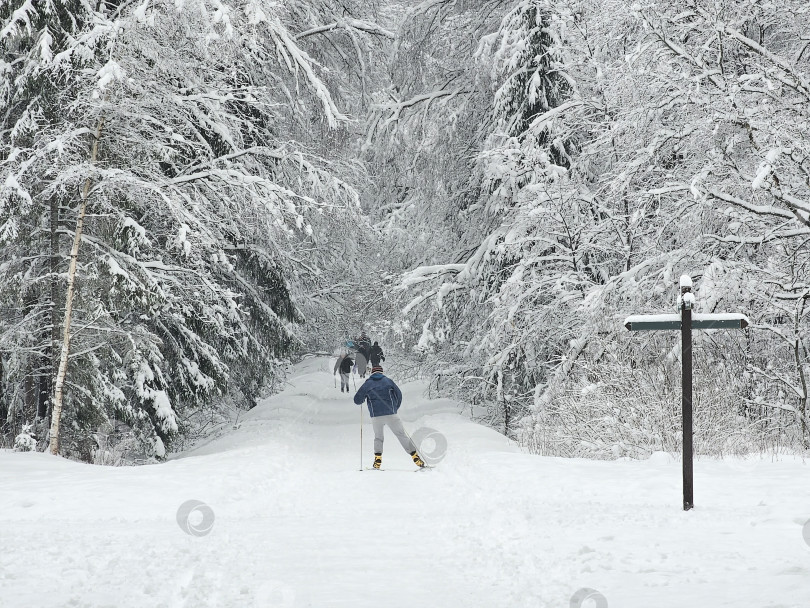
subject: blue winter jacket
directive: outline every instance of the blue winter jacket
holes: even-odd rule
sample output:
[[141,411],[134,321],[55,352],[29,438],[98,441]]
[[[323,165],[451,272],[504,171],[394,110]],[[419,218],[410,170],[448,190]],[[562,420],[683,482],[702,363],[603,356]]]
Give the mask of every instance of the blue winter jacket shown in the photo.
[[376,372],[371,375],[359,389],[354,397],[355,404],[362,404],[364,400],[367,401],[369,413],[373,417],[396,414],[401,404],[402,398],[402,394],[399,388],[391,379],[379,372]]

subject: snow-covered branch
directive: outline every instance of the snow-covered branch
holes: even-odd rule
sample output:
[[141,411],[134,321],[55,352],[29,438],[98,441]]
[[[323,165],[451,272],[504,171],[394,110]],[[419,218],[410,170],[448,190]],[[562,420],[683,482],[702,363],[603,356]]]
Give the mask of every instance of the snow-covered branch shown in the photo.
[[774,216],[785,219],[795,219],[794,213],[769,205],[755,205],[737,197],[713,188],[708,191],[708,194],[715,198],[739,207],[758,215]]
[[313,35],[335,30],[340,28],[353,29],[392,40],[396,38],[396,34],[374,23],[362,20],[350,18],[341,18],[327,24],[309,29],[300,33],[295,36],[296,39],[301,39]]
[[371,144],[374,137],[378,132],[385,132],[389,127],[398,123],[402,117],[403,111],[420,105],[425,104],[424,112],[428,110],[432,102],[440,100],[445,103],[460,95],[468,94],[472,91],[460,87],[452,89],[440,89],[427,93],[414,96],[404,101],[398,100],[388,103],[380,103],[371,105],[371,117],[367,131],[364,147],[368,148]]

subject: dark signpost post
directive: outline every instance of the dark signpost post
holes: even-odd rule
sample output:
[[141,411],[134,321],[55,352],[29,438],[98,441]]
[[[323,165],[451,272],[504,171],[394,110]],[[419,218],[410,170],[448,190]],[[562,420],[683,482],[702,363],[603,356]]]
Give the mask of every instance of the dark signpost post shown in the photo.
[[692,402],[692,329],[742,329],[749,325],[746,315],[733,313],[723,314],[692,314],[695,301],[691,278],[687,275],[682,275],[680,281],[679,314],[645,315],[632,315],[625,320],[625,327],[631,331],[681,330],[682,344],[682,397],[683,439],[683,507],[685,511],[694,508],[693,493],[693,447]]

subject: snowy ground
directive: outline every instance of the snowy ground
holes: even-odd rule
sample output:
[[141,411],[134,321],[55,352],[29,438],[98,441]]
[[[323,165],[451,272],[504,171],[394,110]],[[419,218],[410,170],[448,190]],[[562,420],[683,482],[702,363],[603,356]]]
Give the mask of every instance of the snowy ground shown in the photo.
[[[400,413],[410,431],[424,426],[439,429],[447,441],[446,457],[434,471],[418,472],[391,434],[385,439],[384,472],[360,471],[359,413],[348,397],[334,388],[330,360],[311,359],[298,366],[288,389],[250,412],[235,431],[161,465],[127,468],[92,467],[40,454],[0,453],[0,607],[237,607],[467,608],[566,608],[581,605],[571,597],[584,587],[602,594],[581,603],[582,608],[810,607],[810,480],[810,465],[798,461],[739,463],[696,461],[695,511],[681,511],[680,464],[664,454],[645,462],[598,462],[544,458],[523,454],[499,435],[464,418],[453,402],[423,398],[421,385],[404,385],[405,403]],[[178,507],[192,498],[206,503],[215,519],[208,535],[186,534],[177,523]],[[371,465],[371,431],[366,412],[363,440],[364,467]],[[190,515],[191,525],[207,526],[203,510]]]

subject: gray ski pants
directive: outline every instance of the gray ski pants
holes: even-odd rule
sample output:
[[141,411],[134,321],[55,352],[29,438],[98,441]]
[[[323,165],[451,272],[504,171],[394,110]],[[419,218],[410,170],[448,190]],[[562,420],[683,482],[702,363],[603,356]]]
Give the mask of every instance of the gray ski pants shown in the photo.
[[348,392],[349,388],[349,373],[345,373],[341,372],[340,374],[341,382],[341,389],[345,388]]
[[371,418],[372,425],[374,432],[374,454],[380,454],[383,452],[384,428],[387,425],[397,438],[405,450],[410,454],[416,450],[415,446],[406,432],[398,415],[394,414],[393,415],[377,416]]

